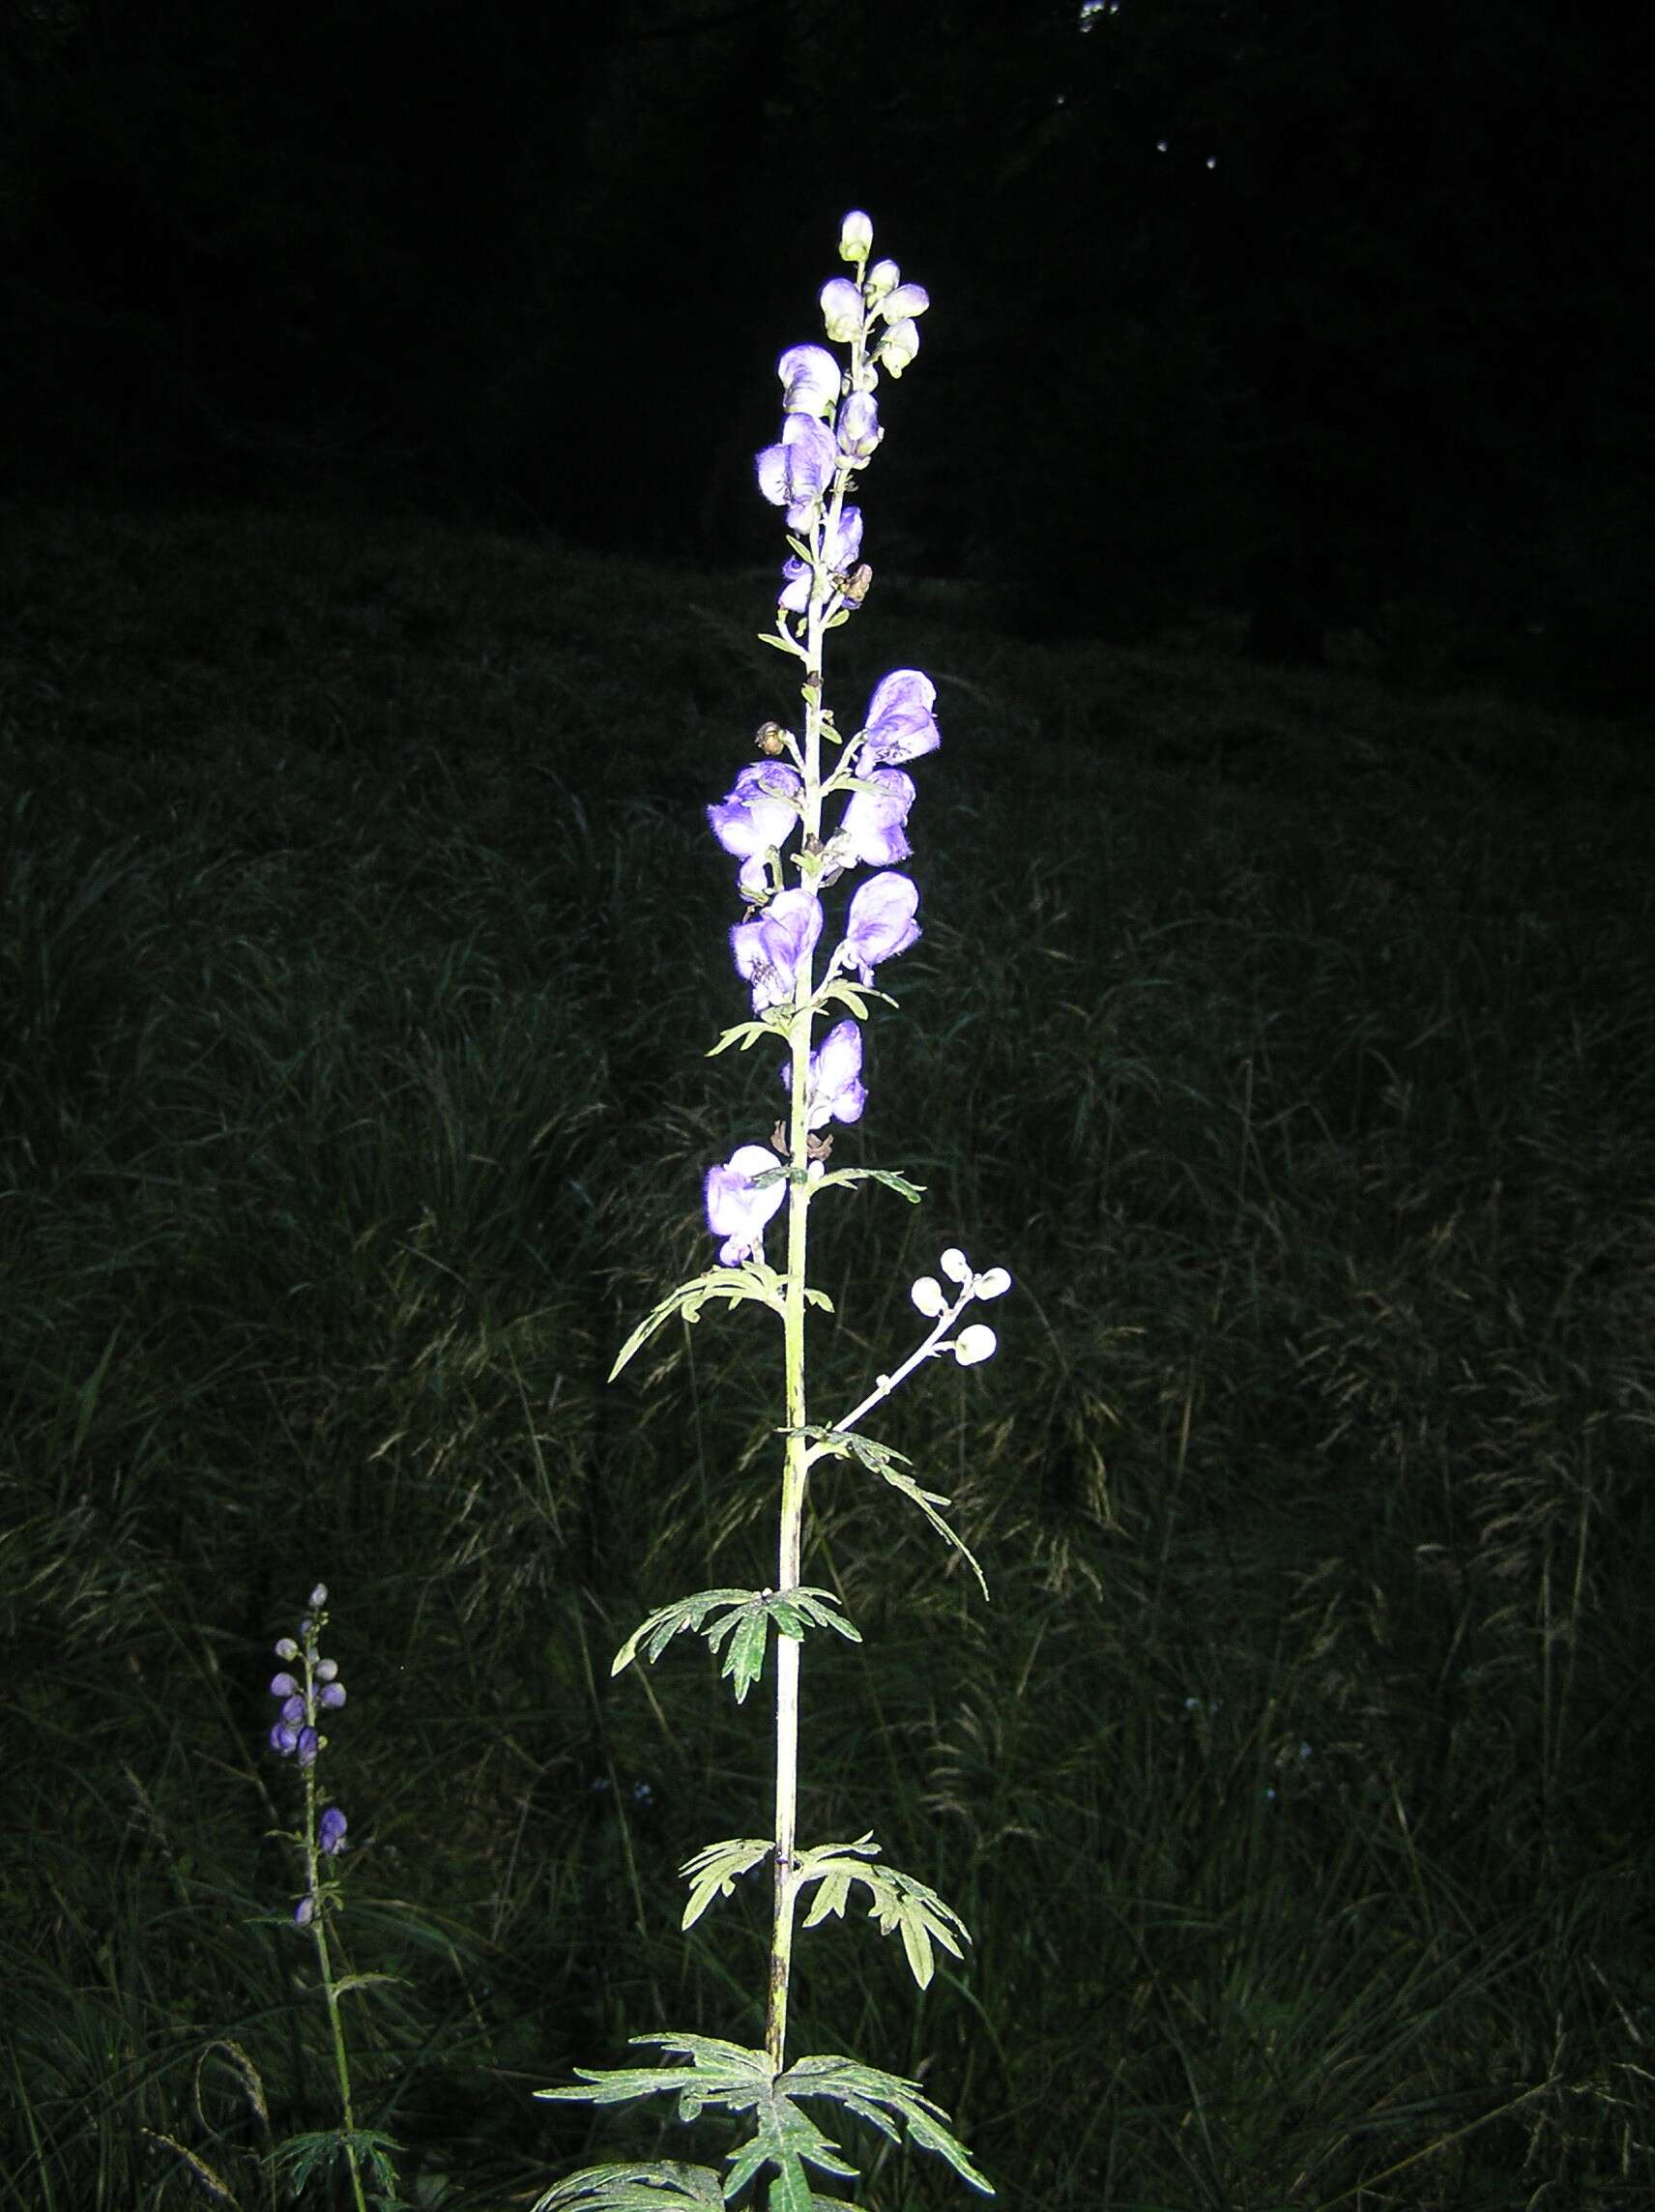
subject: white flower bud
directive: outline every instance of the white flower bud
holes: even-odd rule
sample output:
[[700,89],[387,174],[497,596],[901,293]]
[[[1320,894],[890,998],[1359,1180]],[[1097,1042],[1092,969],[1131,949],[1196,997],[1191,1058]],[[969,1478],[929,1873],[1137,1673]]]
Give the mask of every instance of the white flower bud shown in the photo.
[[928,293],[923,286],[911,282],[899,286],[880,303],[880,313],[888,322],[896,322],[905,318],[916,316],[927,311],[930,303]]
[[899,380],[904,370],[912,364],[919,349],[919,337],[916,325],[910,316],[889,326],[880,342],[875,357],[880,366],[895,380]]
[[945,1311],[948,1301],[938,1281],[932,1276],[923,1276],[913,1282],[910,1295],[913,1303],[921,1314],[933,1319]]
[[974,1297],[984,1300],[995,1298],[1004,1294],[1011,1286],[1011,1278],[1005,1268],[997,1266],[978,1274],[973,1278],[973,1289]]
[[871,249],[873,228],[870,218],[862,211],[850,211],[843,219],[838,249],[840,258],[850,264],[864,260]]
[[992,1356],[997,1349],[997,1338],[993,1329],[983,1324],[973,1324],[962,1331],[953,1346],[954,1355],[958,1363],[964,1366],[976,1364]]
[[894,290],[900,282],[900,269],[894,261],[883,258],[869,270],[865,281],[865,291],[870,304],[876,303]]
[[847,278],[832,278],[823,287],[820,297],[826,334],[831,342],[845,343],[860,336],[863,325],[863,302],[857,287]]
[[319,1609],[326,1605],[329,1594],[326,1584],[318,1583],[311,1591],[308,1602],[312,1609]]
[[940,1265],[943,1272],[954,1282],[963,1286],[970,1280],[973,1272],[969,1262],[963,1252],[958,1247],[950,1247],[944,1251],[941,1258]]

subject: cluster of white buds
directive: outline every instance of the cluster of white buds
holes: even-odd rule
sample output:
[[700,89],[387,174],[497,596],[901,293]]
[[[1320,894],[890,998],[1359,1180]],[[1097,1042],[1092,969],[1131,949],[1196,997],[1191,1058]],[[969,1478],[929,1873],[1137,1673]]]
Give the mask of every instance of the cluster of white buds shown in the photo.
[[[1003,1267],[997,1266],[981,1272],[973,1271],[964,1252],[951,1246],[941,1256],[940,1268],[959,1288],[952,1300],[935,1276],[921,1276],[911,1286],[910,1298],[919,1313],[929,1319],[952,1321],[972,1299],[987,1300],[1000,1296],[1011,1287],[1011,1277]],[[961,1366],[976,1365],[994,1354],[998,1341],[994,1330],[983,1324],[969,1324],[956,1339],[931,1347],[936,1352],[951,1351]]]

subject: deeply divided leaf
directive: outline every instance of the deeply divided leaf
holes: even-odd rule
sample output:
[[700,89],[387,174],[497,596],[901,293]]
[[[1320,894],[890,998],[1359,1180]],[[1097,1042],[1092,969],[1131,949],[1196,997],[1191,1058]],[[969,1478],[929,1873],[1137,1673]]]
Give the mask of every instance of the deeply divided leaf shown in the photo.
[[840,1609],[832,1591],[809,1586],[800,1586],[782,1593],[725,1588],[703,1591],[671,1603],[651,1615],[625,1641],[611,1663],[611,1675],[617,1675],[642,1652],[653,1665],[677,1633],[700,1634],[714,1653],[723,1650],[722,1677],[733,1681],[737,1703],[743,1703],[749,1689],[762,1675],[770,1622],[781,1632],[798,1641],[811,1626],[829,1629],[850,1641],[860,1642],[859,1633]]
[[722,2212],[724,2197],[718,2174],[713,2169],[670,2161],[636,2165],[614,2163],[582,2170],[555,2185],[538,2198],[532,2212]]
[[880,1850],[868,1833],[854,1843],[817,1847],[799,1854],[799,1882],[820,1884],[804,1927],[814,1927],[829,1916],[843,1916],[852,1885],[860,1882],[870,1895],[869,1917],[877,1921],[882,1935],[900,1934],[911,1971],[920,1989],[927,1987],[934,1974],[934,1946],[939,1944],[954,1958],[962,1957],[962,1944],[971,1939],[959,1915],[929,1886],[901,1871],[874,1863]]
[[665,1296],[630,1333],[616,1359],[608,1378],[612,1382],[641,1348],[667,1321],[680,1313],[686,1322],[695,1323],[708,1300],[719,1299],[732,1303],[754,1301],[768,1305],[779,1315],[786,1315],[781,1280],[772,1268],[758,1261],[749,1261],[740,1267],[719,1266],[679,1286]]

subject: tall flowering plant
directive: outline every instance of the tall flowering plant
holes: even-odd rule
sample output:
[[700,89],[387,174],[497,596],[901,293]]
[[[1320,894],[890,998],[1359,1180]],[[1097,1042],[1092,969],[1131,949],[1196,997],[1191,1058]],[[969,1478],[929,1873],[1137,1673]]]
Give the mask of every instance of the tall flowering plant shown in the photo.
[[377,2131],[360,2129],[355,2118],[350,2062],[340,1999],[348,1991],[364,1987],[372,1977],[342,1974],[331,1924],[343,1906],[335,1866],[347,1848],[347,1815],[320,1787],[319,1763],[330,1743],[324,1729],[347,1702],[336,1661],[322,1654],[321,1638],[329,1620],[327,1585],[315,1585],[296,1638],[283,1636],[274,1647],[282,1667],[268,1685],[278,1705],[267,1740],[276,1756],[294,1761],[304,1781],[301,1826],[287,1837],[302,1864],[305,1885],[291,1912],[292,1925],[306,1935],[314,1954],[318,1986],[325,2000],[340,2117],[338,2128],[289,2138],[277,2155],[296,2196],[315,2171],[342,2159],[355,2212],[367,2212],[363,2170],[372,2178],[376,2204],[391,2205],[395,2199],[393,2154],[400,2146]]
[[[899,1935],[917,1985],[930,1983],[938,1947],[958,1958],[968,1935],[957,1914],[924,1882],[884,1863],[871,1831],[846,1843],[798,1841],[798,1677],[803,1639],[820,1630],[861,1641],[832,1591],[802,1582],[802,1518],[813,1469],[843,1458],[906,1498],[981,1576],[975,1561],[901,1455],[861,1432],[862,1421],[923,1362],[942,1354],[972,1366],[996,1351],[994,1330],[965,1312],[1010,1288],[1002,1267],[977,1272],[954,1247],[911,1291],[927,1329],[917,1347],[837,1419],[813,1418],[806,1383],[806,1312],[831,1306],[806,1280],[811,1210],[829,1192],[871,1179],[916,1203],[921,1190],[890,1170],[831,1164],[835,1130],[860,1122],[866,1106],[863,1035],[879,974],[919,939],[919,890],[902,867],[916,787],[907,768],[940,746],[932,681],[913,668],[884,676],[855,735],[841,732],[824,699],[824,643],[863,602],[871,582],[854,487],[884,438],[877,391],[915,363],[927,294],[887,260],[871,262],[872,222],[858,211],[844,218],[838,253],[854,274],[830,279],[820,295],[827,344],[801,343],[781,355],[782,434],[756,458],[759,490],[785,514],[790,538],[770,644],[797,665],[801,711],[798,732],[769,720],[724,799],[707,808],[711,833],[732,860],[744,912],[730,930],[730,954],[752,1009],[712,1050],[779,1048],[784,1109],[767,1143],[743,1142],[707,1170],[703,1197],[715,1263],[667,1295],[626,1339],[615,1374],[675,1315],[694,1321],[711,1300],[768,1308],[781,1324],[784,1395],[775,1587],[704,1589],[657,1610],[621,1646],[612,1671],[657,1657],[681,1631],[705,1640],[740,1703],[763,1674],[774,1632],[774,1790],[771,1833],[712,1843],[686,1863],[686,1929],[744,1876],[769,1866],[771,1930],[762,2048],[681,2032],[635,2037],[667,2062],[580,2074],[580,2084],[539,2094],[604,2106],[673,2095],[685,2121],[711,2110],[731,2117],[741,2135],[723,2170],[675,2162],[602,2165],[564,2180],[542,2196],[537,2212],[708,2212],[767,2189],[769,2212],[808,2212],[843,2200],[816,2193],[812,2175],[852,2180],[858,2170],[814,2112],[834,2104],[886,2137],[939,2154],[973,2187],[993,2194],[938,2107],[911,2081],[840,2054],[789,2057],[788,2023],[796,1933],[843,1912],[858,1888],[882,1933]],[[778,1271],[765,1254],[779,1215],[785,1219],[786,1262]],[[835,920],[825,895],[864,869]]]

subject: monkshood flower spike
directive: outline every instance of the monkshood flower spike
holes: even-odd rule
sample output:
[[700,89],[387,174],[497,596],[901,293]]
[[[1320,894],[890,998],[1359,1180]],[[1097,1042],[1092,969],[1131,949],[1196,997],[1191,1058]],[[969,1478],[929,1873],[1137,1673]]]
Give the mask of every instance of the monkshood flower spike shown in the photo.
[[323,1874],[347,1848],[348,1817],[338,1805],[325,1801],[317,1770],[330,1742],[323,1725],[347,1703],[336,1661],[322,1655],[321,1641],[327,1622],[328,1586],[320,1582],[311,1590],[296,1637],[283,1636],[274,1647],[281,1668],[268,1683],[278,1708],[267,1739],[273,1752],[293,1760],[304,1779],[302,1828],[291,1839],[302,1860],[306,1884],[292,1911],[293,1924],[307,1936],[315,1954],[319,1981],[328,2013],[340,2115],[340,2127],[326,2136],[296,2139],[283,2149],[296,2188],[312,2166],[336,2155],[345,2165],[357,2212],[367,2212],[362,2168],[370,2168],[384,2198],[393,2195],[394,2174],[389,2157],[396,2147],[388,2139],[356,2129],[349,2061],[340,2004],[342,1989],[329,1926],[340,1904],[337,1883]]
[[898,1934],[918,1987],[932,1980],[938,1948],[958,1960],[970,1936],[953,1908],[922,1880],[886,1864],[871,1831],[850,1842],[805,1842],[798,1836],[800,1645],[816,1630],[861,1641],[834,1590],[803,1581],[804,1508],[812,1476],[875,1477],[887,1503],[915,1508],[982,1581],[975,1558],[944,1515],[949,1499],[919,1485],[902,1455],[862,1431],[864,1419],[934,1357],[974,1368],[997,1351],[996,1331],[967,1312],[1011,1289],[1003,1266],[977,1271],[956,1246],[910,1293],[927,1330],[916,1348],[831,1424],[811,1418],[806,1379],[806,1313],[833,1309],[806,1278],[812,1207],[828,1193],[874,1182],[915,1204],[922,1191],[894,1170],[831,1163],[836,1141],[857,1142],[871,1096],[867,1029],[880,977],[922,937],[909,827],[919,790],[908,769],[940,749],[935,684],[918,669],[892,669],[876,684],[860,727],[841,726],[824,700],[827,635],[852,619],[872,589],[861,508],[851,496],[886,438],[879,387],[914,364],[929,296],[890,260],[872,261],[871,218],[857,210],[843,219],[838,255],[851,270],[821,287],[822,333],[779,356],[780,433],[755,459],[758,492],[784,514],[788,539],[768,643],[796,665],[798,713],[759,724],[752,758],[705,810],[713,840],[737,865],[729,954],[751,1009],[712,1048],[774,1051],[785,1110],[764,1143],[755,1130],[705,1170],[703,1195],[712,1264],[660,1300],[622,1346],[614,1374],[669,1320],[697,1321],[709,1303],[754,1304],[777,1317],[782,1352],[779,1487],[774,1587],[703,1589],[659,1607],[624,1643],[611,1671],[656,1660],[680,1633],[705,1639],[741,1703],[773,1655],[774,1777],[769,1834],[714,1842],[684,1864],[686,1930],[745,1876],[769,1868],[771,1923],[761,2046],[676,2032],[634,2037],[663,2061],[579,2072],[579,2083],[539,2094],[601,2106],[670,2096],[686,2121],[708,2110],[740,2123],[723,2170],[674,2162],[602,2165],[553,2185],[536,2212],[711,2212],[744,2200],[775,2212],[810,2212],[833,2202],[816,2184],[857,2172],[807,2106],[839,2105],[885,2136],[939,2155],[972,2187],[993,2194],[941,2110],[913,2081],[841,2054],[790,2057],[788,2024],[796,1934],[843,1917],[855,1892],[883,1935]]

